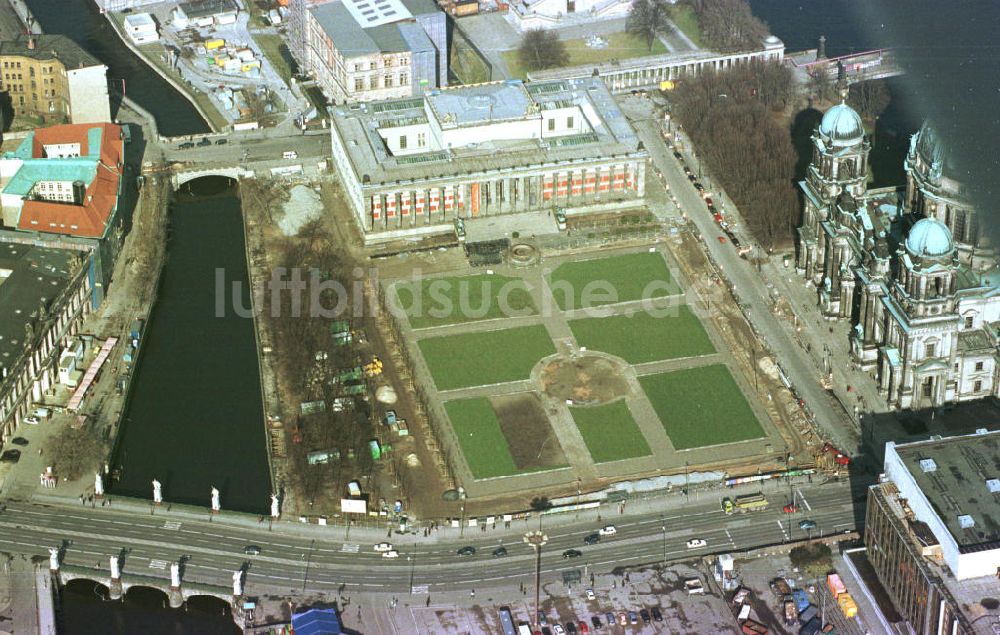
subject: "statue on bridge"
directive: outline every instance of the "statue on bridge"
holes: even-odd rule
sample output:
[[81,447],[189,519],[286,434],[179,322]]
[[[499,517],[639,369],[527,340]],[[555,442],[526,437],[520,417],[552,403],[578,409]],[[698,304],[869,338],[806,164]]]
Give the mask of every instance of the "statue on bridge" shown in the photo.
[[156,505],[160,505],[162,502],[162,488],[161,484],[158,480],[154,479],[152,482],[153,490],[153,501]]
[[99,472],[95,476],[95,496],[99,498],[104,496],[104,492],[103,477]]
[[110,558],[110,564],[111,580],[120,580],[121,576],[121,570],[120,565],[119,556],[113,554]]
[[243,570],[238,570],[233,573],[232,579],[233,581],[233,596],[239,597],[243,595]]
[[220,494],[218,489],[212,486],[211,491],[211,508],[213,513],[217,513],[221,510],[220,498]]
[[171,589],[179,589],[181,585],[180,565],[177,563],[170,564]]
[[271,518],[275,519],[279,518],[280,514],[279,497],[275,494],[271,494]]
[[58,548],[53,548],[49,547],[50,561],[50,572],[58,572],[60,567],[59,550]]

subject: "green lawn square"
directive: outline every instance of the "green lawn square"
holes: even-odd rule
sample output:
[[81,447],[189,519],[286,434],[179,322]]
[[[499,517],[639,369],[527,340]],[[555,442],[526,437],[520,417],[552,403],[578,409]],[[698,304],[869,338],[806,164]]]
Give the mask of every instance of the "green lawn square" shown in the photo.
[[725,364],[708,366],[654,375],[639,377],[640,383],[666,431],[675,449],[682,450],[761,438],[765,436],[763,429]]
[[635,364],[670,359],[700,356],[715,353],[715,349],[699,320],[686,305],[681,304],[663,309],[671,314],[660,318],[643,311],[628,315],[616,315],[607,317],[587,318],[569,321],[570,328],[578,344],[590,350],[599,351],[620,357],[630,364]]
[[528,379],[531,369],[542,358],[555,353],[554,345],[544,326],[536,325],[503,330],[442,336],[419,340],[418,344],[431,373],[438,391]]
[[519,473],[493,408],[488,398],[477,398],[445,402],[445,408],[458,439],[467,463],[476,479],[513,475]]
[[647,456],[651,454],[648,443],[634,420],[624,399],[603,406],[570,408],[572,416],[580,432],[595,463],[601,463]]
[[408,281],[397,284],[395,290],[400,307],[408,317],[411,327],[417,329],[465,322],[537,314],[536,309],[523,279],[498,275],[481,274],[472,276],[436,278],[426,278],[419,281]]
[[577,309],[668,296],[680,293],[680,287],[673,279],[660,252],[640,253],[564,263],[555,269],[549,276],[549,287],[558,306],[563,310]]

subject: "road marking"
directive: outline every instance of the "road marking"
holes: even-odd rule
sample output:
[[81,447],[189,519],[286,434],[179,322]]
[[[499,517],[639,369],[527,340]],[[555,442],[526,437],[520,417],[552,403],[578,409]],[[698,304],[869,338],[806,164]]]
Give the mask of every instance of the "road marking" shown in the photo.
[[812,510],[811,506],[800,490],[796,489],[796,493],[797,493],[800,499],[805,506],[808,512]]
[[429,585],[420,585],[418,586],[412,586],[411,593],[415,595],[424,594],[429,594]]
[[359,544],[348,543],[344,543],[341,548],[340,551],[344,553],[358,553],[360,548]]
[[790,539],[781,521],[780,520],[776,520],[776,522],[785,540],[786,540]]
[[730,543],[735,547],[735,543],[728,528],[725,528],[725,533]]
[[162,527],[163,529],[174,530],[179,530],[182,523],[178,521],[173,521],[167,520],[169,521],[165,521]]
[[166,569],[168,562],[161,560],[151,560],[148,568],[154,569],[158,569],[162,570]]

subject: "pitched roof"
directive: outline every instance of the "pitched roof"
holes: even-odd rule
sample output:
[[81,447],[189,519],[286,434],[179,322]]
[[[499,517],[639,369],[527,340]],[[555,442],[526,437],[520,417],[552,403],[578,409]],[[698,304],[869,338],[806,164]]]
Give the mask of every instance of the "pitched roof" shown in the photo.
[[[15,40],[0,41],[0,56],[19,56],[26,57],[41,61],[59,60],[67,69],[103,65],[100,61],[91,55],[72,40],[64,35],[51,34],[29,36],[20,34]],[[29,48],[30,39],[34,39],[34,48]]]
[[[9,193],[14,185],[20,191],[25,183],[30,180],[29,191],[37,180],[65,180],[82,181],[87,185],[81,205],[40,200],[24,200],[17,229],[95,238],[104,237],[109,219],[117,205],[124,154],[124,145],[120,126],[108,123],[98,124],[74,124],[38,129],[26,139],[14,155],[24,155],[22,148],[30,143],[31,153],[5,190]],[[80,156],[68,158],[46,158],[44,149],[46,145],[80,143]]]

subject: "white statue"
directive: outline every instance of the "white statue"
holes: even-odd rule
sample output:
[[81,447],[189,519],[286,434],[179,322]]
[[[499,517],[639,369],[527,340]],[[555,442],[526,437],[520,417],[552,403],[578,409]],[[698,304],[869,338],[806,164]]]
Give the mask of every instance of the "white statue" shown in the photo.
[[121,576],[121,572],[120,568],[119,557],[113,554],[110,558],[110,563],[111,579],[115,580],[119,580]]
[[279,501],[277,494],[271,494],[271,517],[276,519],[280,516]]
[[171,588],[180,588],[181,584],[180,571],[180,565],[177,563],[175,563],[170,565],[171,583]]
[[103,479],[101,474],[97,473],[95,476],[95,496],[100,497],[104,495]]
[[212,486],[211,491],[211,507],[213,512],[219,512],[221,507],[220,502],[220,494],[218,489]]
[[153,488],[153,499],[154,503],[158,504],[162,503],[162,488],[161,484],[158,480],[154,479],[152,482]]
[[49,548],[50,558],[50,571],[58,571],[60,567],[59,556],[59,550],[56,548]]
[[239,570],[234,572],[232,577],[233,583],[233,596],[243,596],[243,582],[242,578],[243,572]]

